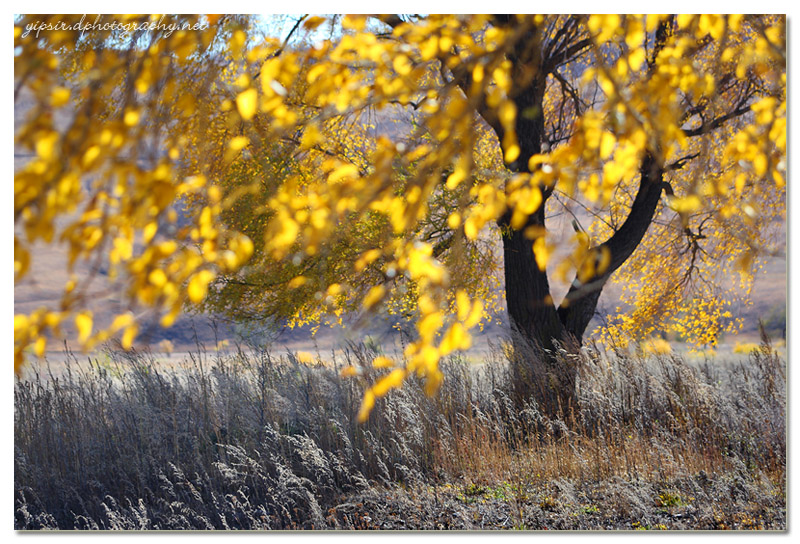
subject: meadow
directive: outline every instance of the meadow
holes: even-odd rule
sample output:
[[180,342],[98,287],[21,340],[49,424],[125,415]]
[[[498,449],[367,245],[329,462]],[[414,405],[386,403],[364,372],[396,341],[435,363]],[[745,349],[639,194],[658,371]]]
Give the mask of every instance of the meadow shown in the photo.
[[[477,363],[454,357],[446,361],[444,387],[430,398],[415,380],[379,399],[367,423],[356,422],[364,386],[380,372],[369,367],[380,346],[353,343],[339,353],[307,355],[242,345],[225,352],[201,347],[165,366],[154,353],[110,349],[90,357],[69,354],[62,372],[35,371],[15,382],[14,529],[119,529],[123,530],[216,529],[456,529],[581,530],[786,529],[786,363],[765,337],[759,347],[739,359],[690,358],[677,353],[607,352],[592,346],[580,352],[577,407],[558,417],[548,418],[532,403],[517,407],[511,399],[511,373],[501,347],[496,346]],[[360,377],[341,378],[340,369],[352,365],[362,369]]]

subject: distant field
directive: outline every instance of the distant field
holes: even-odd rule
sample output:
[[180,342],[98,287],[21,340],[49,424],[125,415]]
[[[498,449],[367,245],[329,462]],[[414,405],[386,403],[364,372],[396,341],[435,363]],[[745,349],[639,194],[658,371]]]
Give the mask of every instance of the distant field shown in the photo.
[[[36,246],[32,269],[23,281],[14,286],[14,313],[30,312],[43,306],[57,309],[63,287],[69,279],[66,266],[66,254],[60,246]],[[771,258],[762,273],[757,276],[751,299],[752,305],[734,307],[734,314],[744,318],[744,327],[740,334],[740,341],[758,341],[758,320],[785,319],[786,305],[786,260],[782,258]],[[196,336],[205,339],[214,338],[215,334],[210,328],[210,320],[201,316],[180,318],[171,329],[161,329],[157,324],[157,319],[144,318],[145,323],[139,341],[140,346],[153,345],[164,339],[169,339],[180,349],[193,349]],[[314,340],[307,330],[288,331],[276,337],[276,343],[295,349],[310,349],[315,343],[325,350],[343,343],[348,338],[358,341],[366,334],[380,339],[381,343],[398,344],[387,322],[384,328],[366,331],[327,331],[323,328]],[[110,323],[116,313],[125,310],[119,290],[112,287],[101,270],[93,282],[88,308],[93,311],[97,323]],[[610,283],[602,293],[598,308],[614,308],[619,300],[621,286]],[[483,333],[477,335],[476,343],[482,351],[490,340],[503,336],[504,325],[489,324]],[[216,339],[233,341],[237,338],[228,327],[220,325],[216,333]],[[69,322],[62,328],[67,337],[75,337],[74,327]],[[89,267],[84,264],[78,266],[75,271],[79,276],[89,274]],[[52,342],[50,351],[58,351],[61,344]],[[724,338],[722,344],[734,342]],[[560,288],[554,284],[554,293]],[[595,328],[593,323],[588,330]]]
[[[759,342],[758,336],[751,333],[737,336],[719,344],[713,352],[700,350],[688,345],[676,342],[669,343],[673,353],[682,357],[692,364],[698,364],[707,361],[718,364],[735,364],[748,361],[751,350],[756,349]],[[200,354],[212,360],[234,356],[240,347],[245,353],[252,353],[252,349],[245,345],[237,346],[226,339],[218,349],[213,343],[186,350],[182,349],[164,353],[157,345],[144,349],[161,370],[169,372],[185,366],[192,356]],[[336,338],[324,337],[314,344],[306,341],[277,342],[269,348],[276,356],[301,355],[301,359],[308,359],[314,362],[333,365],[338,358],[339,362],[347,349],[347,344]],[[92,353],[70,352],[62,350],[48,351],[43,359],[38,360],[32,356],[22,371],[21,376],[30,377],[36,373],[60,376],[66,372],[66,362],[84,364],[90,361],[108,361],[109,355],[101,350]],[[499,338],[482,335],[471,349],[459,354],[458,358],[469,364],[480,365],[485,363],[487,359],[498,360],[503,358]],[[402,346],[398,342],[393,344],[384,343],[380,345],[380,352],[398,360],[402,360]],[[786,358],[786,344],[782,339],[775,339],[773,346],[779,357]]]

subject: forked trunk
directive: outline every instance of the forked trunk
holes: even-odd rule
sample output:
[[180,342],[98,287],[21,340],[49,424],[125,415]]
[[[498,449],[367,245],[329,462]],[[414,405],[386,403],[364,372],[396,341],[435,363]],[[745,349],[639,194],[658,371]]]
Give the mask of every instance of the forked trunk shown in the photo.
[[664,187],[663,169],[651,155],[646,155],[641,164],[639,188],[626,220],[613,236],[593,249],[598,260],[604,251],[609,257],[607,266],[582,282],[576,277],[560,306],[556,309],[551,294],[546,271],[539,268],[533,252],[533,241],[524,235],[524,229],[533,226],[545,228],[544,204],[530,219],[522,230],[516,230],[505,224],[503,230],[507,308],[512,328],[512,371],[515,395],[519,403],[533,398],[544,413],[551,416],[563,415],[573,408],[579,360],[579,351],[585,331],[595,313],[600,294],[611,275],[629,258],[644,236],[653,218]]

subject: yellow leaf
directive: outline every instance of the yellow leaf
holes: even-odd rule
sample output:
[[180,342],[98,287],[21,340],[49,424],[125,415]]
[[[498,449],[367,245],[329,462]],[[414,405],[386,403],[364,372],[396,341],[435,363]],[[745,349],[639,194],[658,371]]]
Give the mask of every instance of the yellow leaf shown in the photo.
[[417,323],[417,327],[420,337],[426,341],[430,341],[441,326],[443,322],[443,316],[441,312],[435,312],[424,317]]
[[174,309],[170,312],[164,315],[160,320],[160,324],[163,328],[167,328],[171,327],[174,323],[177,317],[180,307]]
[[471,308],[471,304],[468,296],[464,290],[458,290],[456,294],[457,318],[460,322],[466,320],[469,314]]
[[121,237],[116,237],[113,242],[114,246],[109,257],[112,263],[117,263],[121,260],[129,259],[132,255],[133,246],[127,238]]
[[588,26],[592,33],[597,33],[596,40],[599,44],[609,40],[619,28],[620,24],[620,16],[615,14],[611,14],[609,15],[593,15],[589,17]]
[[240,263],[244,263],[252,256],[254,249],[254,245],[251,239],[248,236],[242,235],[236,239],[236,243],[237,242],[233,248],[239,259]]
[[167,282],[167,277],[163,270],[159,269],[154,269],[149,273],[148,277],[148,281],[153,285],[158,288],[163,287]]
[[741,25],[741,21],[744,15],[738,14],[732,14],[728,16],[728,23],[732,31],[739,32]]
[[37,140],[35,144],[37,155],[46,161],[52,159],[55,155],[55,146],[58,140],[58,134],[51,131]]
[[314,358],[312,354],[308,352],[304,351],[299,351],[296,353],[296,357],[299,362],[303,364],[308,364],[313,362]]
[[600,153],[601,159],[605,160],[610,156],[613,151],[616,141],[615,137],[611,133],[607,132],[603,132],[602,134],[600,146]]
[[303,26],[308,30],[313,30],[325,22],[325,18],[318,16],[312,16],[305,20]]
[[152,221],[145,226],[143,230],[142,238],[144,244],[149,244],[155,235],[157,231],[158,227],[158,223],[156,221]]
[[660,21],[666,17],[664,15],[652,14],[648,14],[646,17],[646,31],[651,32],[655,31]]
[[295,221],[290,219],[283,223],[281,232],[276,235],[271,241],[271,245],[275,248],[276,253],[282,256],[285,249],[293,244],[299,232],[299,226]]
[[138,327],[135,323],[128,326],[125,330],[121,339],[121,344],[124,350],[128,350],[130,349],[136,336],[138,332]]
[[40,358],[44,355],[46,347],[46,337],[40,336],[36,341],[34,345],[34,352],[36,356]]
[[21,314],[16,314],[14,317],[14,330],[15,336],[18,336],[24,331],[28,328],[30,321],[27,315]]
[[208,270],[202,270],[193,276],[189,283],[187,291],[191,301],[196,304],[201,302],[205,298],[208,289],[208,285],[215,277],[214,273]]
[[385,294],[385,289],[383,285],[379,285],[371,288],[370,290],[364,298],[363,303],[364,308],[369,309],[371,308],[381,300]]
[[379,380],[372,388],[374,395],[381,397],[385,395],[391,389],[400,387],[406,375],[405,369],[396,369]]
[[626,44],[632,49],[636,48],[641,45],[645,37],[644,29],[641,23],[638,19],[629,19],[628,28],[626,36]]
[[133,315],[129,313],[125,313],[118,316],[114,319],[110,328],[113,331],[118,331],[132,323],[134,319]]
[[237,136],[232,139],[229,143],[230,149],[235,152],[239,151],[248,145],[250,142],[249,138],[245,136]]
[[691,213],[699,210],[702,205],[701,199],[696,195],[691,195],[684,197],[677,197],[669,199],[670,207],[675,211],[682,214],[685,213]]
[[505,100],[498,106],[498,116],[504,128],[508,130],[513,128],[516,117],[517,107],[511,100]]
[[341,166],[336,169],[329,175],[328,179],[329,183],[336,183],[346,178],[354,177],[358,176],[359,172],[358,168],[352,164],[346,164]]
[[684,28],[689,26],[697,17],[696,15],[686,14],[679,14],[677,17],[677,23],[680,28]]
[[87,341],[91,334],[93,325],[93,321],[91,312],[86,311],[75,316],[75,323],[79,333],[78,342],[83,343]]
[[424,61],[430,60],[438,53],[439,49],[438,44],[438,40],[436,36],[431,36],[420,45],[420,53]]
[[533,243],[533,250],[535,259],[540,271],[545,271],[551,251],[551,249],[546,242],[544,237],[540,237]]
[[90,167],[99,156],[101,152],[100,146],[95,145],[88,148],[83,157],[82,160],[84,167]]
[[766,173],[768,166],[767,156],[762,153],[759,153],[754,157],[752,162],[754,170],[757,176],[761,177]]
[[358,421],[362,423],[366,422],[373,407],[375,403],[375,394],[371,390],[367,390],[364,395],[360,409],[358,415]]
[[51,94],[51,104],[55,107],[60,107],[68,103],[70,96],[70,90],[64,87],[59,86],[59,87],[54,88]]
[[367,17],[362,15],[354,15],[346,15],[342,22],[342,26],[347,29],[350,29],[361,32],[365,28],[367,21]]
[[406,55],[400,54],[394,58],[393,65],[394,69],[399,75],[403,76],[407,75],[411,72],[412,68],[411,63]]
[[448,227],[452,230],[457,229],[461,224],[461,215],[457,212],[453,212],[448,216],[447,221]]
[[504,159],[506,163],[511,163],[515,161],[519,157],[520,153],[520,149],[518,144],[515,142],[505,147]]
[[446,187],[448,190],[452,190],[456,188],[466,177],[466,172],[462,169],[457,169],[449,175],[446,181]]
[[360,272],[367,266],[373,262],[380,257],[381,251],[377,249],[372,249],[364,252],[359,258],[354,265],[356,272]]
[[452,352],[452,351],[469,349],[472,343],[472,339],[469,333],[467,332],[462,323],[458,322],[452,324],[452,325],[446,334],[445,334],[440,346],[440,351],[442,355],[445,355]]
[[483,315],[483,302],[479,299],[475,301],[475,302],[469,315],[464,322],[464,326],[468,329],[478,324],[481,319]]
[[300,287],[306,284],[308,280],[305,276],[298,276],[290,280],[288,284],[287,283],[288,288],[293,289]]
[[[543,197],[539,187],[529,187],[531,188],[526,188],[520,192],[521,199],[517,206],[521,212],[527,216],[537,212],[543,201]],[[521,228],[522,225],[518,226]]]
[[326,294],[330,296],[336,296],[342,293],[343,292],[343,288],[340,284],[336,283],[330,284],[326,291]]
[[628,57],[628,62],[631,69],[635,71],[639,69],[645,61],[646,57],[644,49],[642,47],[638,47],[632,51]]
[[128,110],[124,116],[124,124],[129,127],[135,126],[139,123],[140,117],[140,112],[133,110]]
[[236,101],[237,108],[241,117],[246,121],[251,119],[255,114],[257,106],[257,102],[258,94],[256,89],[251,88],[242,92],[237,96]]
[[389,368],[394,366],[394,362],[386,356],[377,356],[373,361],[372,366],[377,369]]
[[477,239],[478,233],[478,228],[474,219],[471,217],[465,221],[464,226],[464,230],[465,234],[468,239],[473,240]]
[[474,67],[472,77],[474,83],[478,84],[482,82],[484,78],[485,74],[484,66],[481,64],[479,64]]

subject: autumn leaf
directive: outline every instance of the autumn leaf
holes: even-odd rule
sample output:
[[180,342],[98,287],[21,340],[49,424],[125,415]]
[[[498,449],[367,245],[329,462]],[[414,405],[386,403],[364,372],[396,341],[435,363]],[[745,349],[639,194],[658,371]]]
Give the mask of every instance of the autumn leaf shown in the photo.
[[251,88],[242,92],[237,96],[236,101],[237,108],[242,118],[246,121],[250,120],[256,114],[258,94],[256,89]]

